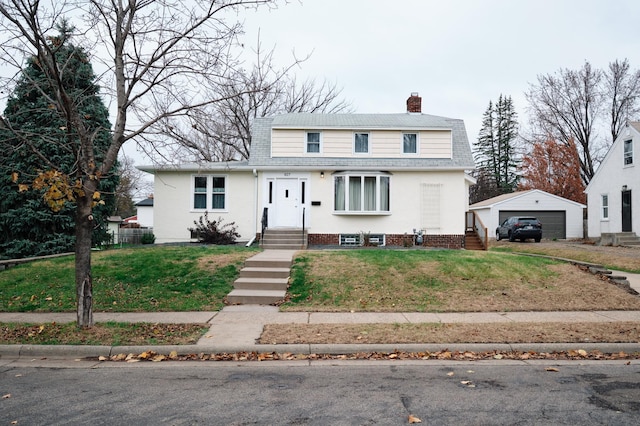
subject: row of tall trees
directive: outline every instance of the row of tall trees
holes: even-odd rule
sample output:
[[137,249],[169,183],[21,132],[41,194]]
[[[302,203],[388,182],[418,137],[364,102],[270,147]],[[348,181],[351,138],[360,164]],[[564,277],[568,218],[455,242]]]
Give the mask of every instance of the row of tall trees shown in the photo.
[[519,189],[540,189],[579,202],[585,202],[584,189],[593,176],[598,165],[628,120],[636,120],[640,111],[640,70],[632,70],[627,59],[611,62],[605,70],[596,69],[587,61],[579,70],[563,69],[551,74],[539,75],[536,83],[531,84],[527,93],[529,124],[526,134],[519,132],[517,118],[511,98],[502,96],[495,103],[491,101],[483,117],[482,127],[474,146],[477,169],[475,175],[478,183],[471,188],[470,199],[472,203]]
[[517,114],[511,97],[500,95],[496,103],[490,102],[483,116],[482,126],[477,140],[474,144],[474,157],[477,168],[476,177],[478,183],[472,188],[471,201],[473,203],[505,193],[513,192],[517,186],[519,176],[517,172],[518,162],[517,148],[518,128]]

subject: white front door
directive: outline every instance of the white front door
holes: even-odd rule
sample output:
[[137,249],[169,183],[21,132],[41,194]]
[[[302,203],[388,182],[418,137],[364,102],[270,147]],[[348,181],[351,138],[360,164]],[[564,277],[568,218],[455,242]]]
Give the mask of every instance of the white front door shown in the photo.
[[300,181],[296,178],[278,178],[275,182],[276,192],[275,196],[276,204],[276,208],[275,227],[299,227],[300,225],[302,210],[300,207],[301,201],[301,194]]

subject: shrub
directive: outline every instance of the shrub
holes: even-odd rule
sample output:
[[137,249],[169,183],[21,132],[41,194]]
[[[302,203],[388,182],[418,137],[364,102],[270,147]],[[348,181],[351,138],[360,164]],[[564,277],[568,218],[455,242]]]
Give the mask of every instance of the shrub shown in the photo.
[[198,221],[194,221],[195,227],[187,229],[197,237],[198,241],[202,243],[223,245],[228,244],[234,244],[240,235],[237,231],[237,227],[234,222],[232,222],[222,225],[223,220],[220,216],[217,221],[210,221],[208,218],[208,214],[205,212],[204,216],[201,216]]
[[141,235],[141,244],[154,244],[155,240],[155,235],[152,233],[146,233]]

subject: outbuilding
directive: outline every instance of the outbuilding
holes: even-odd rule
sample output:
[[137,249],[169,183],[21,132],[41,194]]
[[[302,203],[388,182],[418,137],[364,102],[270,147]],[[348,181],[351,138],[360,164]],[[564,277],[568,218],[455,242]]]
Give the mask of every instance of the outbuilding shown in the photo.
[[571,200],[557,196],[541,190],[533,189],[534,190],[521,191],[505,194],[470,205],[469,210],[475,212],[487,229],[490,237],[495,237],[496,228],[510,216],[533,216],[538,218],[543,226],[543,239],[580,239],[584,237],[583,212],[586,206]]

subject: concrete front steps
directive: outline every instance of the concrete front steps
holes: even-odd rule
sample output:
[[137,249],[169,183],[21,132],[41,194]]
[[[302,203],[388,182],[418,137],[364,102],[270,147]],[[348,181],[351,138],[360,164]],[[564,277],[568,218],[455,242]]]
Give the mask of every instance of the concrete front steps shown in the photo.
[[602,233],[598,245],[602,245],[607,246],[607,245],[618,246],[640,246],[640,238],[633,232],[622,232],[618,233]]
[[305,249],[307,246],[307,232],[302,230],[301,228],[283,228],[271,229],[269,228],[265,230],[260,242],[262,248],[266,249],[289,250],[294,250]]
[[234,283],[234,288],[227,296],[227,303],[232,304],[256,304],[265,305],[277,303],[285,298],[293,256],[297,250],[266,250],[246,260],[239,277]]

